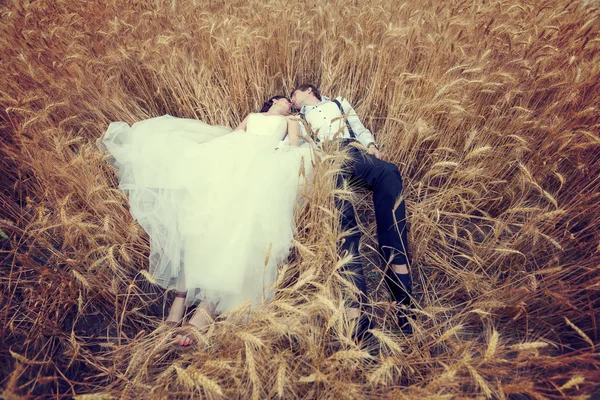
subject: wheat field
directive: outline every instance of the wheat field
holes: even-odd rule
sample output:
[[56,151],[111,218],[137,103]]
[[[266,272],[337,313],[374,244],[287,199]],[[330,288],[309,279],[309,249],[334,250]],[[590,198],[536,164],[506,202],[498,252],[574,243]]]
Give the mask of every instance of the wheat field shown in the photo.
[[[600,15],[599,2],[485,0],[398,2],[394,1],[170,0],[84,2],[60,0],[12,0],[0,6],[1,235],[0,304],[0,385],[2,398],[108,398],[311,399],[591,398],[600,382],[599,328],[600,292]],[[111,121],[134,122],[164,113],[233,127],[271,95],[286,93],[305,81],[318,85],[324,94],[346,96],[381,144],[384,158],[397,164],[404,179],[415,302],[413,334],[405,337],[392,322],[394,312],[382,283],[383,264],[376,253],[376,234],[368,192],[349,192],[360,211],[364,256],[376,323],[370,343],[360,346],[351,340],[343,306],[349,290],[339,270],[347,260],[338,257],[335,244],[341,237],[333,204],[333,177],[343,155],[331,149],[315,166],[313,186],[298,210],[294,255],[281,268],[276,299],[253,311],[245,308],[221,317],[191,349],[182,351],[168,344],[171,333],[160,321],[173,295],[156,288],[147,270],[148,238],[129,213],[127,197],[117,189],[118,176],[95,145]]]

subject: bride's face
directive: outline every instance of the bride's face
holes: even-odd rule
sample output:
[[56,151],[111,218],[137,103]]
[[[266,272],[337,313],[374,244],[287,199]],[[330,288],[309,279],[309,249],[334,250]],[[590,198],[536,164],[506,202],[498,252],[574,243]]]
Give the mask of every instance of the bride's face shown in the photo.
[[273,104],[271,107],[272,110],[277,112],[281,114],[282,115],[289,115],[291,110],[291,105],[290,101],[285,98],[281,98],[279,99],[273,100]]

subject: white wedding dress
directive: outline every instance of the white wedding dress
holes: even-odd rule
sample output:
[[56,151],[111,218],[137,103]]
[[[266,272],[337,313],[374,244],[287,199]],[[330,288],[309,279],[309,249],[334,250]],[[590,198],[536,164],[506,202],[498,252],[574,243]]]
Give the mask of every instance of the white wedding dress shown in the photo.
[[209,125],[197,120],[177,118],[167,115],[142,121],[131,126],[122,122],[111,123],[101,142],[114,158],[112,162],[119,172],[119,188],[128,194],[131,214],[149,235],[151,247],[149,261],[150,272],[161,287],[188,291],[187,304],[199,299],[218,303],[217,310],[224,312],[246,303],[256,306],[272,296],[272,286],[276,279],[278,264],[288,256],[294,232],[294,212],[299,194],[305,182],[305,175],[298,172],[302,169],[309,176],[311,169],[311,148],[287,146],[274,150],[286,133],[287,123],[284,117],[252,113],[248,119],[246,131],[231,132],[231,128]]

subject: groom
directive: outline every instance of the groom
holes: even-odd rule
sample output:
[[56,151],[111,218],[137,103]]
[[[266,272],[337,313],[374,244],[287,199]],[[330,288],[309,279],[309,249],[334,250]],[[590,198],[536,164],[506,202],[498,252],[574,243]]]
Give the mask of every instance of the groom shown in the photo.
[[[302,84],[294,90],[291,97],[293,107],[300,110],[300,115],[317,135],[316,142],[339,140],[342,148],[347,148],[351,159],[344,167],[344,172],[338,176],[337,186],[342,188],[346,180],[358,181],[373,191],[373,198],[376,218],[379,248],[389,266],[386,270],[386,281],[396,305],[410,306],[411,280],[408,269],[407,230],[405,224],[405,203],[403,199],[396,207],[396,203],[402,194],[402,180],[398,169],[394,164],[381,160],[381,155],[371,132],[364,126],[348,101],[340,97],[332,100],[320,94],[319,90],[311,84]],[[362,265],[358,259],[360,235],[358,231],[355,213],[351,203],[347,200],[337,199],[336,204],[341,213],[341,228],[352,232],[341,245],[341,251],[356,255],[346,268],[352,273],[354,283],[361,292],[361,302],[366,294],[366,287]],[[404,313],[398,312],[398,323],[405,333],[411,333],[411,326]],[[360,339],[370,323],[362,317],[355,334]],[[360,305],[354,302],[348,311],[348,317],[352,319],[360,316]],[[349,145],[358,142],[364,146],[365,150]]]

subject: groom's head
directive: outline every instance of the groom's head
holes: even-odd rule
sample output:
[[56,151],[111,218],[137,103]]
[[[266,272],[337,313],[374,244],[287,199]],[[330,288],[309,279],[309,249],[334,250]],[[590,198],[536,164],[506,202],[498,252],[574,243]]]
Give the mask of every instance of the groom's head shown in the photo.
[[295,89],[291,94],[292,106],[297,109],[301,109],[302,106],[307,105],[314,105],[311,103],[315,103],[321,100],[321,96],[319,91],[314,85],[310,84],[302,84]]

